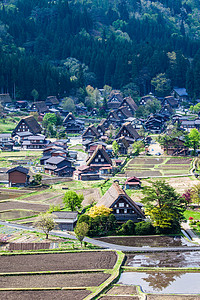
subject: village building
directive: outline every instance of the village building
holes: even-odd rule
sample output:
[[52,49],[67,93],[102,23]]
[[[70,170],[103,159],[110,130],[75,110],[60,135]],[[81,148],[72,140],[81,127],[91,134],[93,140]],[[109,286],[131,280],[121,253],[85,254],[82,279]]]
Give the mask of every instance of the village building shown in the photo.
[[50,109],[57,109],[59,105],[59,102],[56,96],[48,96],[45,102],[46,106]]
[[76,168],[72,167],[72,162],[68,159],[63,157],[57,156],[56,157],[52,157],[46,160],[45,163],[44,167],[45,173],[50,175],[65,176],[72,176],[75,169]]
[[97,127],[97,132],[101,135],[99,136],[104,136],[106,131],[106,130],[103,124],[102,123],[101,121],[97,126],[96,129]]
[[45,114],[49,112],[49,111],[48,107],[47,107],[45,102],[43,101],[37,101],[39,102],[34,102],[31,106],[30,110],[28,111],[34,111],[39,113],[37,114]]
[[165,123],[166,121],[163,115],[157,114],[151,114],[147,119],[143,126],[145,130],[156,134],[157,133],[161,133],[165,126]]
[[183,101],[187,101],[189,99],[188,94],[185,88],[174,88],[172,92],[172,96],[176,99],[177,99],[179,103]]
[[75,118],[73,114],[70,112],[65,118],[63,122],[63,124],[67,133],[79,133],[83,131],[84,129],[84,121],[79,120]]
[[135,113],[135,112],[138,108],[138,107],[133,99],[129,96],[129,97],[124,98],[121,104],[120,103],[120,107],[125,107],[123,106],[127,107],[127,108],[131,113],[133,117]]
[[23,138],[22,142],[21,140],[21,145],[22,149],[26,150],[27,149],[43,149],[51,142],[45,139],[47,138],[45,136],[41,134],[36,134],[38,135],[31,135]]
[[97,203],[97,207],[103,205],[114,210],[111,212],[115,215],[116,219],[119,223],[123,223],[129,220],[131,220],[134,222],[140,222],[144,220],[145,216],[142,210],[141,211],[142,205],[140,207],[140,204],[136,204],[119,185],[116,181],[112,185],[104,195]]
[[189,149],[186,145],[185,147],[185,141],[184,137],[176,137],[169,143],[167,147],[163,147],[164,151],[169,155],[176,156],[187,156],[189,153]]
[[112,167],[112,161],[109,156],[107,152],[105,150],[103,146],[104,145],[98,145],[98,146],[91,156],[89,156],[86,162],[86,165],[92,167],[96,170],[99,170],[100,168],[107,167]]
[[40,134],[42,129],[36,120],[33,116],[28,116],[23,118],[19,121],[19,122],[15,128],[12,133],[12,137],[13,137],[17,134],[21,132],[27,132],[27,131],[35,135],[38,134]]
[[176,99],[172,96],[167,96],[167,98],[166,96],[162,102],[162,106],[165,105],[169,105],[172,109],[176,109],[178,107],[178,103],[179,104],[177,99]]
[[133,117],[132,111],[127,108],[129,107],[125,106],[122,106],[116,110],[118,111],[116,112],[119,118],[124,121],[125,120],[131,117]]
[[11,134],[3,133],[1,134],[0,135],[0,149],[3,151],[13,151],[14,142],[11,138]]
[[140,179],[136,178],[138,177],[133,176],[133,177],[128,178],[125,183],[126,190],[127,189],[136,189],[141,187],[141,183]]
[[56,224],[55,229],[62,230],[73,231],[76,225],[78,217],[78,212],[76,211],[54,211],[56,212],[52,212],[52,216]]
[[0,94],[0,101],[1,105],[5,107],[7,105],[12,103],[12,100],[9,94],[8,93],[6,94]]
[[126,155],[128,154],[129,142],[124,136],[122,136],[118,138],[117,141],[117,142],[119,146],[119,154]]
[[89,116],[93,117],[97,117],[99,113],[98,112],[97,108],[93,108],[89,114]]
[[145,106],[146,105],[148,101],[152,101],[157,98],[151,93],[148,95],[146,95],[141,98],[140,101],[139,105]]
[[127,141],[128,141],[130,145],[131,144],[138,140],[140,137],[138,133],[135,128],[134,129],[130,122],[127,122],[123,124],[116,136],[115,139],[117,139],[121,137],[125,137]]
[[17,166],[17,167],[11,169],[7,171],[8,175],[9,187],[20,186],[27,186],[29,184],[29,180],[30,176],[28,175],[29,171],[30,170],[21,166]]
[[85,131],[82,135],[82,139],[83,141],[88,140],[92,140],[97,139],[101,136],[100,135],[97,130],[95,126],[94,125],[90,125]]
[[123,100],[123,98],[119,92],[118,91],[113,93],[112,93],[109,98],[107,102],[107,106],[109,110],[114,110],[118,109],[120,105]]
[[112,125],[115,127],[119,127],[122,122],[122,121],[118,116],[116,112],[117,111],[112,110],[108,115],[106,121],[107,119],[107,126],[104,128],[108,128],[111,124]]
[[88,181],[91,180],[98,180],[100,179],[99,172],[94,168],[89,166],[83,165],[84,166],[79,166],[73,173],[73,178],[76,180]]
[[24,100],[19,100],[21,101],[16,101],[15,105],[16,109],[24,109],[28,108],[28,101]]

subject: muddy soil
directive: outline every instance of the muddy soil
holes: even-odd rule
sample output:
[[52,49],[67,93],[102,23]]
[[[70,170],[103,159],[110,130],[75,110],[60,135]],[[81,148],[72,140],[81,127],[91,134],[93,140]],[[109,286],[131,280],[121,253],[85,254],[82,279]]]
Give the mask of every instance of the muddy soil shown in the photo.
[[71,299],[76,300],[81,300],[85,298],[86,296],[90,294],[90,292],[86,290],[44,290],[38,291],[34,290],[36,291],[1,291],[0,296],[1,294],[1,299],[10,300],[25,300],[29,299],[34,300],[46,300],[55,299],[64,300],[68,299],[69,300]]
[[97,251],[93,252],[91,251],[87,251],[89,252],[71,253],[43,254],[27,255],[16,255],[0,256],[1,273],[20,272],[48,271],[65,270],[76,270],[99,269],[111,269],[115,265],[117,258],[115,252],[107,251]]

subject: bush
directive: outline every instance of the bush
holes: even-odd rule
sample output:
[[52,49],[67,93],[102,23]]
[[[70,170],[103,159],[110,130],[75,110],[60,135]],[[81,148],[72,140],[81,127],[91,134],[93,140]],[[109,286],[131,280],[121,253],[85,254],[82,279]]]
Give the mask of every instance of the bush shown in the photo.
[[143,222],[136,223],[135,226],[135,234],[138,235],[151,235],[155,233],[155,230],[151,223],[149,222],[141,221]]
[[128,220],[126,223],[122,224],[122,225],[119,231],[117,232],[121,235],[134,235],[135,233],[135,225],[133,221],[132,220]]

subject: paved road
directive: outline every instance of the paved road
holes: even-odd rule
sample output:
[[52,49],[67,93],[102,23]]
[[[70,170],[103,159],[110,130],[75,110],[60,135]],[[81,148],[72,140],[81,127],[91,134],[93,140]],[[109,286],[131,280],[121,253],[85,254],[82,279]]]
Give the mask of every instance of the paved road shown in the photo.
[[[127,252],[141,251],[144,252],[158,252],[165,251],[163,252],[180,251],[200,251],[200,246],[182,247],[131,247],[118,245],[112,244],[97,240],[89,238],[85,238],[84,241],[87,242],[91,243],[102,248],[107,249],[117,250]],[[25,226],[23,225],[15,224],[7,222],[0,221],[0,225],[5,225],[14,228],[25,230],[42,232],[43,231],[37,229],[37,228]],[[55,231],[51,231],[50,235],[56,235],[56,236],[68,238],[76,240],[76,236],[63,232]]]

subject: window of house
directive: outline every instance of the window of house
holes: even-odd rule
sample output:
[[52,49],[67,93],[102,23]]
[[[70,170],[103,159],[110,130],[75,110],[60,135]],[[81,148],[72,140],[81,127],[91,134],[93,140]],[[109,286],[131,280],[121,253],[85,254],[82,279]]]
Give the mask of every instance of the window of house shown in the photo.
[[129,207],[129,204],[126,204],[126,207]]
[[124,203],[119,203],[119,207],[124,207]]
[[99,153],[98,158],[101,158],[101,155]]
[[103,159],[102,157],[101,162],[104,162],[104,158]]
[[119,214],[119,209],[116,209],[116,213]]
[[127,214],[127,209],[124,209],[124,213]]
[[96,157],[95,162],[98,162],[98,158],[97,159]]
[[117,207],[117,204],[115,204],[114,207]]

